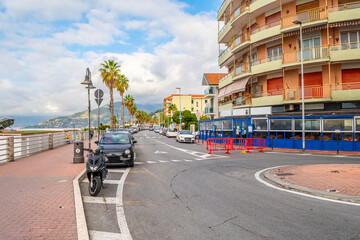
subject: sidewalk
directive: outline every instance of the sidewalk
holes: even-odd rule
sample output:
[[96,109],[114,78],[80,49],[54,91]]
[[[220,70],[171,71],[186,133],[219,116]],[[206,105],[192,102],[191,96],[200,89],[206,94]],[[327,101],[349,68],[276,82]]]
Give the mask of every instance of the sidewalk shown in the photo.
[[290,189],[315,195],[344,201],[360,203],[360,164],[313,164],[311,165],[306,165],[290,166],[278,168],[265,172],[263,176],[272,182],[284,188]]
[[[73,144],[71,144],[48,151],[44,152],[6,164],[0,166],[0,190],[1,188],[0,209],[1,214],[0,223],[0,239],[77,239],[77,235],[73,187],[73,180],[85,167],[85,163],[77,164],[73,164]],[[87,146],[88,142],[84,141],[84,146]]]

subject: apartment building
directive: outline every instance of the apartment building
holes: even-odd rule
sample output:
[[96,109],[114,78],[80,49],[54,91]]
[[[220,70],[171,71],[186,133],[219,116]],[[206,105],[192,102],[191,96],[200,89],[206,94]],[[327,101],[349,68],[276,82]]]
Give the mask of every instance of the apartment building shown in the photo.
[[[349,0],[266,0],[253,0],[249,1],[233,0],[225,0],[218,11],[219,32],[218,36],[219,48],[219,65],[228,70],[228,74],[219,81],[219,110],[222,121],[204,122],[201,127],[203,139],[212,136],[257,136],[265,138],[267,145],[274,144],[278,147],[301,148],[301,98],[301,53],[303,58],[304,92],[306,119],[305,124],[307,149],[335,150],[338,138],[341,142],[340,150],[360,150],[360,59],[360,2]],[[300,34],[300,24],[303,30]]]
[[228,74],[220,73],[206,73],[203,75],[202,84],[204,86],[208,86],[204,91],[204,95],[207,101],[205,109],[205,115],[210,119],[215,119],[219,117],[218,102],[219,87],[218,89],[219,80],[227,75]]
[[173,94],[168,97],[164,98],[164,116],[167,117],[172,117],[172,116],[174,112],[169,109],[170,105],[173,104],[175,105],[177,110],[180,110],[180,106],[181,104],[181,109],[182,111],[187,110],[191,111],[191,112],[196,114],[198,111],[201,115],[205,115],[205,110],[206,104],[208,100],[207,99],[206,100],[204,95],[185,95]]

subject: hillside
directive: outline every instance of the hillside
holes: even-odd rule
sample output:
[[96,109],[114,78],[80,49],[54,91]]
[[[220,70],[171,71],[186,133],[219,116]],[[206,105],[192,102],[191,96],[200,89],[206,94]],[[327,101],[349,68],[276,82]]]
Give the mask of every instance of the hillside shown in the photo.
[[[40,123],[36,125],[28,126],[25,128],[83,128],[88,126],[88,111],[86,110],[81,112],[75,113],[69,116],[64,116],[51,118],[46,121]],[[100,107],[100,123],[109,123],[110,117],[110,112],[109,105],[105,105],[102,107]],[[137,104],[138,109],[149,113],[155,111],[163,106],[163,104]],[[92,104],[91,119],[91,126],[97,126],[98,122],[98,109]],[[114,114],[119,120],[121,117],[121,102],[114,102]],[[125,119],[128,120],[128,112],[125,106]]]

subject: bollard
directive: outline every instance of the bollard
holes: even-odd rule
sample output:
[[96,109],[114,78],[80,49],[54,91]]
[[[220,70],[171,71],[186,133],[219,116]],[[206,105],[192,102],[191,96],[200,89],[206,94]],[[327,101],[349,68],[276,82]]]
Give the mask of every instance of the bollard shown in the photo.
[[48,143],[48,149],[51,150],[53,149],[53,134],[51,133],[48,134],[48,140],[49,138]]
[[74,144],[74,152],[73,163],[84,163],[84,153],[83,142],[81,141],[75,141]]
[[10,162],[14,161],[14,137],[8,137],[7,148],[7,161]]

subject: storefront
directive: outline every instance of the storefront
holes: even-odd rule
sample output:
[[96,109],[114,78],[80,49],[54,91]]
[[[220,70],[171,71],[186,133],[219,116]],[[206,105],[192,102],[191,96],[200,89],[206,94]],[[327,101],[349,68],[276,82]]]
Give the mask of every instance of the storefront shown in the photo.
[[[229,118],[209,120],[200,122],[200,139],[204,140],[215,137],[247,137],[265,138],[266,147],[283,148],[302,149],[302,121],[301,116],[271,117],[266,117]],[[305,148],[309,150],[329,150],[336,151],[339,143],[339,151],[360,151],[360,116],[307,116],[305,119]]]

